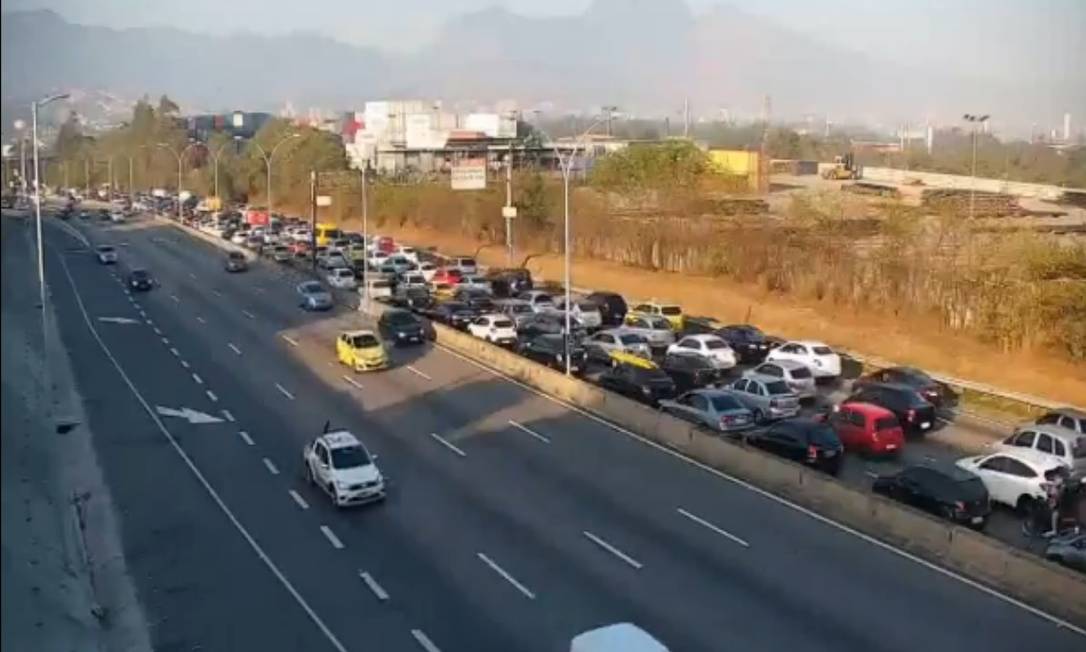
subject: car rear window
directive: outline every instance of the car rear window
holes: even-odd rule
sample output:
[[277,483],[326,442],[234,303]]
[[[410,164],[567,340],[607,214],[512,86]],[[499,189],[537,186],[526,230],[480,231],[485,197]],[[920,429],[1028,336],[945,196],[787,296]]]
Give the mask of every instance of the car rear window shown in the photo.
[[627,345],[638,344],[646,343],[646,339],[640,335],[634,334],[622,334],[619,339],[622,343]]
[[829,347],[825,346],[816,346],[812,347],[815,354],[820,355],[830,355],[834,353]]
[[494,321],[494,326],[501,328],[513,328],[514,326],[512,322],[508,320],[502,319]]
[[380,343],[375,336],[370,334],[356,335],[352,339],[352,346],[358,348],[366,347],[367,348],[376,346]]
[[376,280],[371,282],[371,288],[381,289],[390,288],[392,284],[388,281],[382,280]]
[[726,342],[719,340],[707,340],[705,343],[707,349],[712,350],[720,350],[729,348]]
[[679,306],[669,305],[661,306],[660,311],[662,315],[675,316],[681,315],[682,311]]
[[110,246],[106,245],[108,246],[101,246],[98,248],[100,252],[109,253],[107,252],[112,252],[115,250],[114,247]]
[[956,487],[960,496],[966,501],[974,501],[981,500],[986,496],[987,492],[986,488],[982,481],[979,477],[962,480],[956,482]]
[[715,409],[718,411],[724,411],[742,409],[742,404],[735,398],[729,395],[714,395],[710,397],[710,401]]
[[577,302],[576,304],[581,311],[593,312],[598,310],[598,307],[594,303],[587,301],[583,301],[581,302]]
[[875,423],[875,430],[880,431],[893,429],[899,427],[899,424],[896,418],[892,417],[884,417],[876,420]]
[[533,311],[529,305],[521,304],[514,304],[508,307],[509,312],[516,314],[521,314],[530,313]]
[[764,384],[770,395],[777,395],[790,394],[791,390],[785,381],[772,381]]
[[476,266],[475,260],[471,258],[462,258],[458,260],[460,266],[464,266],[471,267]]
[[807,379],[812,377],[811,371],[806,367],[798,367],[790,370],[791,378],[800,379]]
[[829,426],[825,424],[817,424],[807,430],[807,438],[810,443],[823,446],[831,447],[840,445],[840,441],[833,429]]
[[1086,437],[1077,437],[1071,444],[1072,457],[1076,459],[1082,459],[1086,458]]

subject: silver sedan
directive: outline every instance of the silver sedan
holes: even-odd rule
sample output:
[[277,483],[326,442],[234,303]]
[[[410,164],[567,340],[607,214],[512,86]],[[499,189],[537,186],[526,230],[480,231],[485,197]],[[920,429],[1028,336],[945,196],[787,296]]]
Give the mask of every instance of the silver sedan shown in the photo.
[[673,400],[659,400],[660,408],[671,415],[703,426],[717,432],[726,433],[739,432],[750,428],[755,424],[752,412],[748,409],[735,397],[726,391],[711,389],[701,389],[688,392]]

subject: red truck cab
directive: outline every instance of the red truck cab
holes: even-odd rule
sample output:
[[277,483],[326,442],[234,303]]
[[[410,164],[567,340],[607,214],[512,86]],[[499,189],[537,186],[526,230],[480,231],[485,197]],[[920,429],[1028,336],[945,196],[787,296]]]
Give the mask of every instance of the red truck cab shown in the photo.
[[848,450],[874,455],[899,455],[904,447],[904,432],[899,422],[892,412],[882,407],[870,403],[856,402],[846,402],[836,407],[826,420],[836,433],[844,446]]

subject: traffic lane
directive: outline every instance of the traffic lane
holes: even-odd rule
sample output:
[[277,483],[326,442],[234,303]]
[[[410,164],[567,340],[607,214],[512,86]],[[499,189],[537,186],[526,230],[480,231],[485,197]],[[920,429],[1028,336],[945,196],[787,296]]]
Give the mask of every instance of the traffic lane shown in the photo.
[[[546,467],[556,474],[591,463],[577,475],[591,478],[595,488],[606,488],[616,506],[625,502],[648,507],[645,511],[675,517],[678,507],[732,532],[737,514],[758,514],[750,529],[739,528],[737,534],[751,542],[752,547],[780,546],[781,550],[769,550],[773,561],[765,566],[781,573],[786,579],[809,587],[833,586],[847,580],[841,591],[851,593],[850,600],[841,604],[871,605],[872,617],[879,617],[879,606],[898,597],[886,595],[886,586],[904,587],[901,592],[911,596],[911,602],[933,612],[924,617],[934,622],[949,619],[946,631],[975,636],[962,622],[972,620],[981,624],[993,610],[1005,612],[1014,625],[992,639],[1017,641],[1034,640],[1014,632],[1027,631],[1043,640],[1054,634],[1051,624],[995,598],[856,537],[808,517],[763,496],[722,481],[720,477],[695,468],[677,458],[636,443],[613,430],[569,414],[551,423],[523,418],[521,423],[554,441],[554,450],[565,441],[570,445],[565,454],[560,454]],[[792,545],[798,541],[805,542],[811,557],[802,556]],[[475,444],[464,441],[464,450],[471,456]],[[743,504],[731,505],[726,500],[743,500]],[[549,446],[537,450],[550,452]]]
[[[57,248],[51,244],[48,281],[64,346],[70,356],[98,456],[118,510],[127,565],[152,628],[152,636],[156,649],[279,649],[304,650],[328,649],[328,643],[220,512],[215,503],[170,446],[91,336],[56,254]],[[179,424],[173,429],[182,439],[197,434]]]

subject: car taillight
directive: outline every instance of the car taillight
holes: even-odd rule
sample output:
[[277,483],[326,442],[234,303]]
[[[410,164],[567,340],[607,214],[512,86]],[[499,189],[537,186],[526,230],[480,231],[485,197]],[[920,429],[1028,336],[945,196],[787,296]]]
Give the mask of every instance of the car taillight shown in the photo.
[[906,420],[910,422],[914,421],[914,420],[916,416],[916,411],[913,409],[909,409],[906,414]]
[[964,512],[966,508],[965,502],[961,501],[955,501],[954,505],[957,512]]
[[720,418],[720,423],[721,427],[726,427],[734,422],[734,417],[725,415]]
[[814,445],[809,445],[807,449],[807,458],[809,462],[813,462],[817,460],[818,454],[818,448]]

